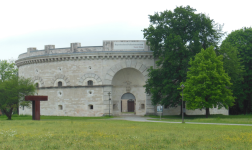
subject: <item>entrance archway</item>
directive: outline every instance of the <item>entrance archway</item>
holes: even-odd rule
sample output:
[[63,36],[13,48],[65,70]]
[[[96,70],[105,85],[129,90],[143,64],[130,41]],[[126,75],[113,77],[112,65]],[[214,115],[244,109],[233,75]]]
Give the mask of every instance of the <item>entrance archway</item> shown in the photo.
[[[112,86],[111,90],[113,103],[113,114],[116,115],[130,115],[128,114],[144,115],[146,109],[142,109],[141,105],[144,104],[145,106],[146,102],[146,98],[145,87],[144,88],[145,82],[144,77],[142,73],[139,71],[133,68],[124,68],[126,69],[122,69],[115,74],[112,79]],[[134,112],[130,113],[126,113],[128,112],[128,101],[132,99],[134,101],[132,102],[129,101],[129,103],[133,104],[134,109],[133,107]]]
[[121,112],[135,112],[135,100],[136,100],[134,95],[131,93],[126,93],[122,95],[121,100]]

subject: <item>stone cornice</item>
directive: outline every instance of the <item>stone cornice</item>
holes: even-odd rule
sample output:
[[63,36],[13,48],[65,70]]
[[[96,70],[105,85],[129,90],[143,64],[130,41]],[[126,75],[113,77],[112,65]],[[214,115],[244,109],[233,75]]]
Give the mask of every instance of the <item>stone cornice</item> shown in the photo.
[[75,86],[64,86],[60,87],[54,86],[43,87],[39,87],[38,90],[49,89],[59,89],[74,88],[92,88],[107,87],[112,87],[112,85],[100,85],[86,86],[82,86],[78,85],[80,86],[77,85]]
[[28,57],[21,59],[19,59],[15,62],[18,67],[22,66],[23,65],[41,63],[53,62],[64,61],[70,61],[87,60],[91,60],[118,59],[153,59],[152,51],[117,51],[119,52],[111,51],[103,51],[101,52],[90,52],[76,53],[54,54],[48,55],[44,55]]

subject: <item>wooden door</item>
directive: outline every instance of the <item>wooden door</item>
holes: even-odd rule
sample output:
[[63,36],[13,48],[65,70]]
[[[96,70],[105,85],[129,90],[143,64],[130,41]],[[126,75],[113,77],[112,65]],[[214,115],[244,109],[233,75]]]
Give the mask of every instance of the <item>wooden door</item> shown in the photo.
[[128,101],[128,112],[134,112],[134,101]]

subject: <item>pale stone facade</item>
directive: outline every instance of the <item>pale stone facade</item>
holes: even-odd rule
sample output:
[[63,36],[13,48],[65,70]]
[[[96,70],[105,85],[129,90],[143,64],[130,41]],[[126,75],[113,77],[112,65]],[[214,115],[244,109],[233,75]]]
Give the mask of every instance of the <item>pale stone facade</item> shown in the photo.
[[[155,61],[149,48],[144,40],[136,40],[132,41],[103,41],[103,46],[97,46],[81,47],[81,43],[71,43],[71,47],[67,48],[57,48],[53,45],[46,45],[44,50],[36,50],[36,48],[28,48],[26,53],[21,54],[16,62],[19,69],[19,76],[23,76],[27,78],[32,78],[34,82],[39,84],[38,95],[48,95],[48,101],[41,102],[41,115],[77,116],[98,116],[107,115],[110,111],[112,115],[120,115],[124,112],[127,112],[127,99],[123,101],[122,96],[126,93],[131,93],[134,97],[134,111],[136,115],[156,114],[155,108],[151,103],[150,96],[146,94],[143,86],[148,78],[148,74],[147,70],[150,66],[154,66]],[[180,113],[180,107],[164,109],[163,115],[176,115]],[[228,110],[224,109],[217,110],[215,108],[210,110],[210,114],[228,114]],[[32,114],[31,109],[27,107],[18,109],[20,114]],[[205,114],[205,111],[201,110],[190,111],[186,110],[187,114]],[[109,106],[109,92],[111,92],[111,101]],[[58,87],[59,82],[63,85]],[[92,85],[89,84],[92,80]]]

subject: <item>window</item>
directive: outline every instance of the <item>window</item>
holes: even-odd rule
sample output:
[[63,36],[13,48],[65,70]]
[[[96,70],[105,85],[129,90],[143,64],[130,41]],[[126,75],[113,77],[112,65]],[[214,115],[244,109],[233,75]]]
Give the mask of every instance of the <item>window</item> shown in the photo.
[[35,84],[36,88],[39,88],[39,83],[37,83]]
[[93,110],[93,105],[89,105],[89,109]]
[[61,110],[63,110],[63,106],[62,105],[58,105],[58,109]]
[[58,83],[58,87],[62,87],[62,82],[60,80]]
[[116,104],[113,104],[113,108],[114,110],[117,109]]
[[141,104],[141,109],[145,109],[145,104]]
[[91,80],[88,81],[88,86],[93,86],[93,81]]

